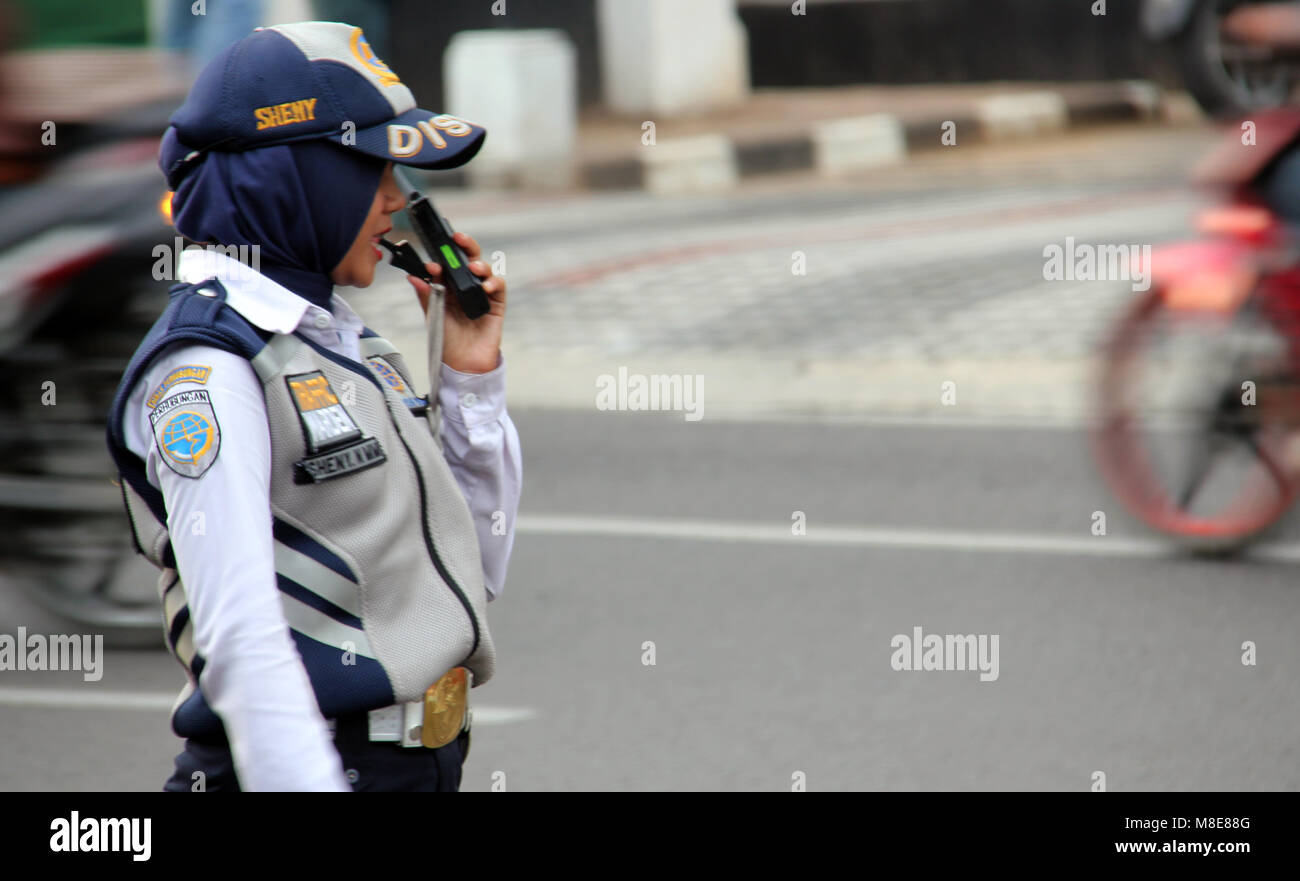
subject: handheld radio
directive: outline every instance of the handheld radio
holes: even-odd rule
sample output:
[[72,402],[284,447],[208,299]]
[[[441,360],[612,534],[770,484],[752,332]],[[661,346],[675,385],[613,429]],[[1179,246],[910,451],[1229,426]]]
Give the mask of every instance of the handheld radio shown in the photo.
[[441,268],[441,279],[437,283],[425,270],[424,264],[415,248],[404,240],[394,243],[382,238],[379,243],[390,252],[392,265],[431,284],[441,283],[455,295],[466,316],[473,321],[490,311],[490,302],[480,280],[468,268],[469,259],[453,238],[454,231],[450,224],[437,212],[432,201],[399,176],[398,180],[405,185],[410,194],[407,211],[414,229],[426,251]]

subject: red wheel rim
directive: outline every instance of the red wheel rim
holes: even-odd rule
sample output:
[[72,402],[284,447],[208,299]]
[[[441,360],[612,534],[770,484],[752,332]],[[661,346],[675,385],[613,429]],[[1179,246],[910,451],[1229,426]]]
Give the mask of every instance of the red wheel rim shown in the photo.
[[1258,450],[1261,466],[1253,478],[1244,482],[1234,501],[1212,516],[1193,514],[1176,504],[1151,463],[1135,411],[1130,407],[1127,392],[1136,371],[1141,367],[1144,342],[1164,309],[1163,292],[1155,287],[1133,305],[1102,352],[1098,425],[1093,433],[1094,454],[1104,480],[1129,511],[1155,530],[1178,537],[1229,543],[1245,541],[1279,520],[1296,500],[1297,488],[1295,481],[1288,478],[1269,439]]

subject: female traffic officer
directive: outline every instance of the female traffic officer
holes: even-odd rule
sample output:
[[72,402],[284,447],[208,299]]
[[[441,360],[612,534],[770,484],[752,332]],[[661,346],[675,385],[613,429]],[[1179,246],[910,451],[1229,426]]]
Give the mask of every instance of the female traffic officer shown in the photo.
[[[381,256],[376,244],[406,200],[393,175],[393,163],[443,169],[468,162],[484,139],[482,128],[417,108],[409,90],[370,50],[360,29],[339,23],[307,22],[256,30],[207,66],[171,122],[159,159],[173,191],[173,222],[184,237],[213,247],[184,251],[169,305],[137,350],[123,378],[110,415],[109,440],[138,546],[159,568],[167,642],[189,678],[173,709],[172,729],[187,740],[167,790],[456,790],[469,741],[466,690],[492,676],[494,655],[484,608],[503,586],[521,481],[519,440],[504,405],[504,370],[500,350],[506,285],[475,258],[470,264],[491,299],[491,313],[471,322],[442,290],[408,276],[425,310],[431,392],[418,396],[404,358],[333,292],[334,285],[368,286]],[[471,259],[480,255],[475,240],[458,233],[457,240]]]

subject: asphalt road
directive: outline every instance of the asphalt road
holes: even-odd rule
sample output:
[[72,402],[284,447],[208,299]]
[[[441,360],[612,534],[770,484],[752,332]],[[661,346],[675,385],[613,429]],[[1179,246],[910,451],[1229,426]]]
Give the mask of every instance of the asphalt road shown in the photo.
[[[1299,592],[1295,564],[1261,561],[1209,562],[1172,558],[1119,513],[1092,474],[1081,435],[1073,430],[686,422],[666,414],[518,412],[514,415],[526,443],[526,490],[508,588],[491,610],[500,673],[476,694],[481,718],[462,788],[487,791],[503,772],[507,790],[783,790],[803,771],[810,789],[1088,789],[1099,770],[1112,790],[1300,789],[1294,732],[1300,728]],[[163,653],[113,653],[93,688],[72,674],[6,674],[8,704],[0,713],[0,789],[151,789],[161,785],[177,742],[167,732],[164,702],[181,678]],[[895,671],[890,640],[918,626],[926,633],[998,635],[998,679],[982,682],[977,671]],[[14,688],[154,696],[154,706],[39,707],[14,702]],[[1110,511],[1108,536],[1091,535],[1092,511]],[[806,513],[807,534],[788,537],[794,510]],[[1258,664],[1241,664],[1241,643],[1256,643]],[[1273,544],[1290,549],[1294,530],[1284,530]],[[645,642],[654,642],[655,664],[643,664]],[[1039,551],[1006,548],[1047,538]]]
[[[1099,769],[1112,789],[1296,789],[1297,649],[1291,634],[1300,620],[1294,565],[1247,562],[1209,564],[1169,558],[1126,522],[1093,477],[1079,433],[1053,430],[977,430],[783,424],[687,425],[663,418],[525,414],[519,419],[532,444],[526,511],[645,521],[625,535],[524,534],[518,542],[509,591],[495,611],[494,628],[505,650],[493,701],[538,707],[536,721],[491,731],[469,762],[468,789],[485,786],[490,770],[504,770],[518,789],[783,789],[800,770],[815,789],[1086,789]],[[974,672],[905,672],[890,668],[891,638],[919,625],[926,633],[1000,634],[1000,677],[983,683]],[[655,529],[683,518],[737,525],[728,538],[671,538]],[[1027,553],[980,548],[990,532],[1023,539],[1064,538],[1056,552]],[[788,530],[795,509],[807,514],[807,536],[778,540],[767,531]],[[1091,535],[1091,514],[1111,511],[1109,535]],[[1261,663],[1243,667],[1240,646],[1254,640]],[[656,666],[641,665],[642,644],[655,642]],[[865,527],[845,537],[834,528]]]
[[[1055,358],[1079,354],[1072,340],[1018,353],[969,341],[1045,338],[1046,329],[1082,323],[1041,298],[1041,257],[1042,243],[1112,228],[1121,241],[1160,241],[1179,234],[1192,199],[1178,181],[1209,137],[1202,131],[1127,127],[1010,149],[941,155],[841,186],[799,178],[757,183],[730,197],[658,201],[641,195],[448,196],[442,210],[511,258],[512,319],[529,345],[512,351],[512,382],[532,390],[510,408],[523,438],[526,486],[506,594],[490,608],[499,673],[475,694],[478,722],[462,789],[553,790],[788,790],[800,773],[809,790],[1089,790],[1101,771],[1109,790],[1299,789],[1300,671],[1297,526],[1289,521],[1256,558],[1217,562],[1179,558],[1125,516],[1092,473],[1082,428],[1068,420],[1005,420],[975,399],[959,421],[922,418],[906,395],[878,409],[865,397],[848,413],[791,413],[769,420],[756,396],[729,410],[713,397],[699,423],[680,414],[598,411],[590,404],[592,359],[562,378],[573,386],[548,398],[549,368],[580,335],[572,327],[607,298],[671,296],[675,286],[650,284],[671,241],[759,242],[754,260],[733,249],[730,312],[709,313],[719,327],[728,313],[751,335],[721,344],[709,369],[745,376],[755,358],[770,370],[750,376],[755,388],[781,375],[779,314],[748,283],[766,276],[771,229],[832,228],[852,221],[894,237],[883,264],[822,262],[835,297],[880,295],[852,278],[895,279],[890,308],[916,307],[915,319],[879,322],[918,372],[953,346],[968,373],[1014,403]],[[158,789],[180,744],[167,730],[166,710],[182,676],[165,653],[112,651],[96,684],[75,673],[0,673],[0,790]],[[997,678],[984,682],[976,670],[895,671],[893,640],[922,633],[997,636]],[[611,306],[587,342],[589,350],[668,365],[663,326],[647,333],[642,311],[622,323]],[[0,633],[47,632],[59,625],[0,583]],[[824,374],[818,382],[886,384],[865,352],[843,352],[870,364],[861,374]],[[568,286],[547,286],[561,244],[576,243]],[[857,304],[825,321],[851,323],[871,311]],[[1081,394],[1081,388],[1039,383],[1047,398]],[[930,323],[979,302],[937,334]],[[1093,512],[1107,513],[1107,535],[1092,535]],[[959,242],[941,238],[963,224],[976,229]],[[1255,644],[1256,664],[1242,664],[1244,642]],[[859,254],[850,236],[836,254]],[[807,534],[791,532],[801,511]]]

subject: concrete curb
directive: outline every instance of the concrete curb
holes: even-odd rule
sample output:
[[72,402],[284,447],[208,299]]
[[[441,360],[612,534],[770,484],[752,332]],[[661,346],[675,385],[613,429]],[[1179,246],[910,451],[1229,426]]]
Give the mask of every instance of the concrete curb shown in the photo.
[[759,139],[739,140],[722,133],[685,139],[697,143],[679,145],[667,139],[645,148],[640,156],[580,164],[576,174],[581,185],[591,189],[643,189],[662,194],[699,191],[702,138],[708,138],[710,189],[730,187],[742,179],[772,173],[811,170],[828,177],[854,174],[864,169],[904,161],[913,152],[951,147],[954,134],[957,144],[1014,142],[1096,123],[1160,119],[1165,98],[1159,87],[1145,81],[1107,83],[1086,93],[1066,94],[1054,91],[1012,92],[990,96],[946,114],[904,119],[891,113],[822,120],[810,123],[807,129]]
[[[503,353],[511,371],[510,408],[594,410],[601,375],[613,375],[625,367],[629,374],[701,377],[694,386],[703,419],[878,418],[964,422],[1084,424],[1093,417],[1092,390],[1097,365],[1092,358],[974,358],[927,361],[914,359],[792,358],[749,352],[727,353],[685,351],[624,357],[513,346]],[[957,395],[950,406],[944,404],[943,395],[949,382]],[[668,418],[684,419],[680,412]]]

